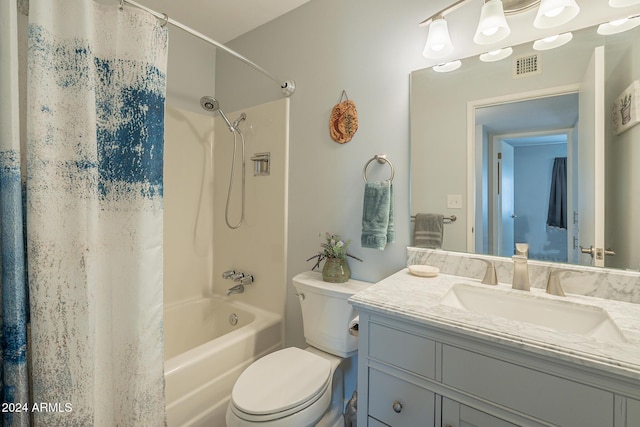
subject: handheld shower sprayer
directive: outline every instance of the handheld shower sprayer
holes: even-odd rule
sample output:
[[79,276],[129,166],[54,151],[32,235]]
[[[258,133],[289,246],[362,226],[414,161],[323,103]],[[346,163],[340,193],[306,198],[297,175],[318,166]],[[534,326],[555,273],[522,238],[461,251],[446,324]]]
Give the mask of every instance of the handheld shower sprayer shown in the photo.
[[[245,138],[238,126],[247,117],[245,113],[241,113],[239,117],[232,123],[229,120],[220,107],[218,102],[213,96],[203,96],[200,100],[201,107],[207,111],[214,112],[218,111],[233,135],[233,150],[226,204],[225,209],[225,221],[228,227],[232,229],[238,229],[244,220],[245,204]],[[238,136],[242,142],[242,159],[241,163],[242,167],[241,178],[242,182],[241,199],[241,207],[240,220],[234,224],[230,223],[229,218],[229,209],[233,183],[234,179],[235,163]]]
[[228,119],[219,105],[218,101],[214,98],[210,96],[205,96],[200,99],[200,103],[202,108],[207,111],[215,112],[217,111],[223,119],[231,132],[234,132],[235,128]]

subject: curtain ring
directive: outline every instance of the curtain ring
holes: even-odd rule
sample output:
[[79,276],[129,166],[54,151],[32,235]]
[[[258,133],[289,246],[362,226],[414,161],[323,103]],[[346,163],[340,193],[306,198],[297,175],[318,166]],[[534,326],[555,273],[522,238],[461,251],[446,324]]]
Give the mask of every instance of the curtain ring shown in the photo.
[[161,27],[165,28],[169,21],[169,17],[167,13],[163,13],[163,20],[161,24]]
[[120,0],[119,5],[119,9],[120,11],[124,10],[124,6],[125,0]]

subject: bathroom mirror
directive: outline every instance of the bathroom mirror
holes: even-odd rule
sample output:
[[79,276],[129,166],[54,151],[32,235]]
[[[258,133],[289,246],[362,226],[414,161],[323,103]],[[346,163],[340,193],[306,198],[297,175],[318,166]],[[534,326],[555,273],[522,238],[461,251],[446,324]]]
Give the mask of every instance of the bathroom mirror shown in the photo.
[[[640,79],[640,48],[631,41],[640,39],[640,28],[609,36],[599,36],[595,27],[575,31],[572,42],[559,48],[543,51],[534,51],[531,43],[515,46],[511,57],[497,62],[481,62],[477,57],[463,59],[461,69],[448,73],[436,73],[431,68],[413,71],[411,77],[411,215],[423,212],[458,216],[457,222],[444,225],[443,249],[506,256],[514,254],[513,242],[522,241],[530,244],[529,258],[597,266],[591,256],[580,252],[579,248],[593,245],[584,234],[595,225],[587,225],[588,212],[581,212],[580,202],[594,197],[594,189],[581,174],[593,171],[594,158],[588,166],[576,152],[588,132],[580,127],[579,101],[587,97],[579,93],[597,47],[602,46],[604,101],[600,103],[600,120],[582,120],[582,124],[604,130],[604,155],[596,156],[595,162],[602,161],[604,203],[595,201],[601,207],[603,247],[613,249],[615,256],[605,257],[602,266],[640,270],[640,242],[632,237],[640,234],[634,220],[640,213],[640,203],[635,195],[640,193],[640,176],[634,170],[640,162],[640,125],[614,136],[611,130],[610,108],[620,94],[634,81]],[[569,164],[567,172],[569,199],[565,228],[546,226],[554,160],[566,156]],[[515,210],[502,212],[502,196],[508,193],[509,185],[515,185]],[[497,160],[498,153],[515,159],[515,177],[510,181],[505,159]],[[537,68],[521,75],[516,72],[528,61],[535,61]],[[511,217],[512,226],[502,225],[501,216]],[[502,240],[510,231],[515,235],[503,245]],[[463,206],[450,204],[459,197]]]

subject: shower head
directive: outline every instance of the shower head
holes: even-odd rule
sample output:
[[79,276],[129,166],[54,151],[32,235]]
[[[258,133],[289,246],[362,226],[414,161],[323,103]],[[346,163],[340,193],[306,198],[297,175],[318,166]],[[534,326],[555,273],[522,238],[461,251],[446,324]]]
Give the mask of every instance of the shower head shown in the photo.
[[232,133],[235,129],[230,122],[220,107],[218,101],[214,98],[210,96],[205,96],[200,99],[200,103],[202,108],[207,111],[215,112],[218,111]]

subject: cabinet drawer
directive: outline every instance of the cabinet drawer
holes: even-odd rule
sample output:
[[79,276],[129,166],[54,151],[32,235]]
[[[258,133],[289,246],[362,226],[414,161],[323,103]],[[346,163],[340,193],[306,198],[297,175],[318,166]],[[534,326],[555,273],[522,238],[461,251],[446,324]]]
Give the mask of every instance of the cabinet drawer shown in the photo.
[[379,371],[369,368],[369,415],[393,427],[406,427],[433,426],[435,421],[435,394],[416,385]]
[[613,394],[599,389],[538,371],[451,346],[443,345],[442,379],[443,383],[515,410],[563,427],[606,426],[611,424],[613,417]]
[[389,426],[385,424],[380,422],[374,418],[370,417],[368,417],[368,427],[389,427]]
[[392,328],[380,325],[375,323],[370,323],[369,348],[369,356],[375,359],[431,379],[435,378],[436,352],[436,346],[435,342],[429,339]]

